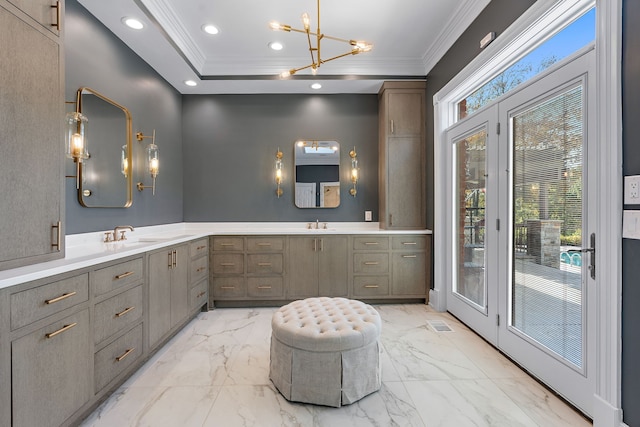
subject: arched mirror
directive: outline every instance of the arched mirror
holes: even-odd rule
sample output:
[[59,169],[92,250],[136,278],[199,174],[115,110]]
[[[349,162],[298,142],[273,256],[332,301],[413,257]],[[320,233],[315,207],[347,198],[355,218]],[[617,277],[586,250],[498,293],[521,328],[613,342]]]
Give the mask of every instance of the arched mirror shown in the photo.
[[81,177],[78,190],[78,200],[82,206],[90,208],[100,208],[129,207],[132,203],[132,121],[130,112],[123,106],[90,88],[85,87],[78,89],[77,97],[78,109],[88,120],[87,125],[87,139],[89,158],[82,161]]
[[295,203],[298,208],[337,208],[340,203],[340,146],[337,141],[299,140],[294,144],[295,162]]

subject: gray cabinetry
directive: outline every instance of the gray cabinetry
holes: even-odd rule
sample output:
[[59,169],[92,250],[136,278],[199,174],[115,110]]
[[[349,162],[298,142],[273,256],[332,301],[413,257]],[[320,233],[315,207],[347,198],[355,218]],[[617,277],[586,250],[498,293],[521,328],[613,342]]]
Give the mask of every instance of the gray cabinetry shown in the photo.
[[385,297],[389,295],[389,275],[390,271],[389,252],[389,236],[357,236],[352,239],[353,280],[352,285],[352,293],[354,297],[359,298]]
[[[0,139],[2,143],[2,155],[0,159],[0,192],[3,196],[3,201],[0,205],[0,233],[3,243],[0,247],[0,270],[64,257],[63,181],[64,177],[62,124],[64,116],[64,96],[62,67],[61,40],[50,28],[57,18],[57,13],[50,6],[56,2],[13,0],[13,4],[0,0],[0,49],[2,56],[0,63]],[[28,190],[35,185],[38,191]]]
[[191,242],[189,245],[190,267],[189,272],[189,311],[196,311],[208,303],[208,290],[209,286],[208,281],[209,273],[209,269],[208,265],[209,261],[208,252],[209,244],[208,237]]
[[392,237],[392,279],[391,292],[392,296],[401,297],[426,297],[429,287],[428,278],[430,278],[430,264],[431,236],[427,235],[423,236],[411,235],[406,236],[396,236]]
[[150,348],[155,347],[161,340],[167,336],[172,329],[187,317],[189,305],[189,285],[188,281],[189,261],[189,246],[185,244],[153,252],[148,255],[149,316],[148,335]]
[[290,299],[319,296],[335,297],[348,295],[348,273],[347,236],[341,235],[337,236],[289,236],[289,242],[290,252],[288,262],[288,295]]
[[386,229],[424,229],[426,225],[425,162],[424,138],[425,132],[425,82],[385,82],[379,93],[379,215],[380,227]]

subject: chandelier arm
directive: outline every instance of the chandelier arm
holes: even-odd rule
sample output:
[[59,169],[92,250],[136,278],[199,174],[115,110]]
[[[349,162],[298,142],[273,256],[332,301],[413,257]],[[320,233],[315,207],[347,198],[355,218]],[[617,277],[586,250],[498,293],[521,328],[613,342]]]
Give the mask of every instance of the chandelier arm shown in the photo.
[[[312,45],[311,41],[311,37],[310,32],[307,32],[307,38],[312,65],[316,64],[316,61],[313,53],[314,49]],[[319,54],[319,49],[315,49],[318,53]],[[318,63],[319,65],[319,60]]]
[[350,55],[355,55],[359,53],[359,51],[355,50],[349,52],[335,56],[325,60],[322,60],[319,62],[324,63],[328,62]]
[[327,35],[321,35],[325,38],[336,41],[343,42],[349,44],[351,44],[352,41],[350,40],[340,38]]

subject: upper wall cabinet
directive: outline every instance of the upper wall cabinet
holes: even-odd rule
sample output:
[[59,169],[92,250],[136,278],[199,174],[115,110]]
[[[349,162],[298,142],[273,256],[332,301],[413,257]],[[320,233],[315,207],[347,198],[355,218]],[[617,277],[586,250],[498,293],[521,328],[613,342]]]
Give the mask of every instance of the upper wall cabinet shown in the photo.
[[[64,165],[63,160],[64,78],[62,72],[61,39],[56,32],[49,31],[49,25],[59,25],[57,10],[51,7],[57,2],[48,2],[40,6],[41,1],[11,1],[0,0],[0,50],[3,56],[0,62],[0,136],[2,154],[0,158],[0,192],[3,198],[0,208],[0,237],[3,243],[0,247],[0,270],[64,257],[63,200]],[[46,10],[50,13],[48,27],[43,21],[45,13],[35,13]],[[30,6],[18,8],[13,4]],[[33,11],[35,16],[26,15]]]
[[424,229],[426,225],[425,164],[425,95],[426,83],[422,81],[410,82],[385,82],[379,93],[379,217],[380,227],[384,229]]

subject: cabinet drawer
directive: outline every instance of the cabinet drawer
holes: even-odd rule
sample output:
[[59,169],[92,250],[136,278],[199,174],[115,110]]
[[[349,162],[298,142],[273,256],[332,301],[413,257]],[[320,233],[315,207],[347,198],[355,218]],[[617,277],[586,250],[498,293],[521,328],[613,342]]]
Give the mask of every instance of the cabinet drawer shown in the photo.
[[373,236],[358,236],[353,239],[353,250],[388,250],[389,246],[389,237]]
[[91,357],[92,353],[90,325],[89,320],[89,309],[85,309],[15,340],[11,343],[11,386],[7,383],[3,374],[3,388],[11,387],[13,407],[12,414],[12,426],[62,426],[66,420],[92,397],[92,379],[90,373],[92,369]]
[[282,251],[284,248],[284,238],[280,237],[251,237],[247,239],[247,243],[248,251],[253,252],[278,251]]
[[190,283],[194,283],[208,275],[208,257],[201,257],[190,262]]
[[100,303],[95,305],[94,342],[97,344],[121,330],[141,319],[143,312],[143,295],[142,284],[134,288],[106,300]]
[[95,392],[99,391],[106,386],[115,378],[135,362],[142,354],[143,333],[142,324],[140,324],[98,352],[94,355],[95,383]]
[[190,243],[189,246],[189,250],[190,258],[194,259],[195,258],[208,254],[208,239],[200,239]]
[[280,274],[283,270],[283,254],[251,254],[247,256],[247,264],[248,262],[247,271],[249,273],[259,273],[263,274],[270,273]]
[[225,277],[221,278],[213,278],[213,291],[215,299],[222,299],[230,297],[241,297],[245,296],[246,292],[245,286],[245,282],[243,277]]
[[140,258],[96,270],[91,273],[91,283],[94,290],[94,295],[97,296],[104,294],[118,288],[141,281],[143,278],[143,260]]
[[248,295],[251,297],[281,297],[283,294],[283,281],[282,277],[253,277],[247,279],[248,285]]
[[214,274],[242,274],[244,271],[244,254],[212,254],[212,269]]
[[241,237],[212,237],[212,247],[213,251],[244,251],[244,239]]
[[10,298],[11,314],[11,329],[14,330],[73,306],[88,300],[88,274],[73,277],[12,294]]
[[189,306],[191,310],[200,307],[205,304],[208,300],[208,280],[205,279],[192,288],[190,290],[190,304]]
[[388,253],[355,253],[353,260],[354,264],[353,268],[355,273],[381,274],[389,272],[389,257]]
[[426,237],[422,235],[411,235],[407,236],[392,236],[392,248],[395,250],[420,250],[425,249],[426,245]]
[[373,297],[374,296],[385,296],[389,294],[389,281],[388,276],[354,276],[354,287],[353,292],[355,296]]

